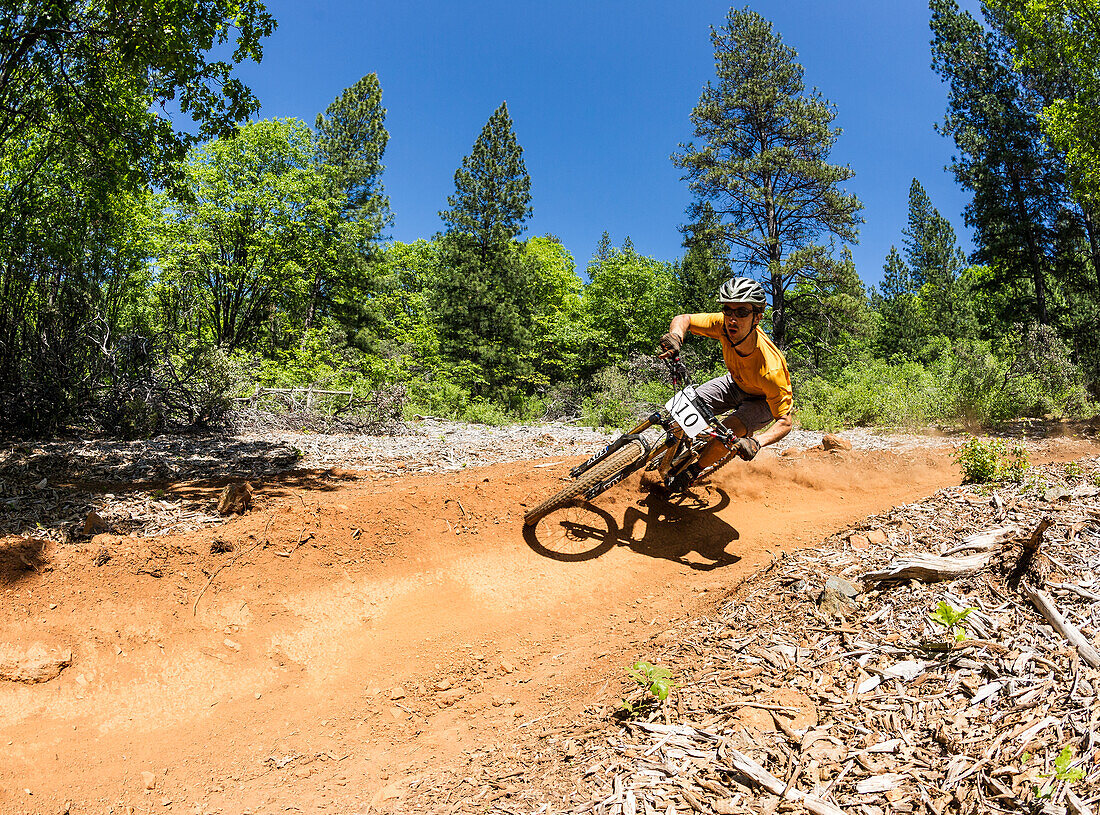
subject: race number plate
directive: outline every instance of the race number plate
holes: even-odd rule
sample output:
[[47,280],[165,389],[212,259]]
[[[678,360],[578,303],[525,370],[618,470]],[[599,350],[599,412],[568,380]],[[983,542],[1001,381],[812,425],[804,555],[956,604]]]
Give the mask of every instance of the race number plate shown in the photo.
[[706,421],[692,403],[689,397],[695,398],[695,388],[690,386],[676,393],[664,406],[676,420],[685,433],[693,438],[702,433],[708,426]]

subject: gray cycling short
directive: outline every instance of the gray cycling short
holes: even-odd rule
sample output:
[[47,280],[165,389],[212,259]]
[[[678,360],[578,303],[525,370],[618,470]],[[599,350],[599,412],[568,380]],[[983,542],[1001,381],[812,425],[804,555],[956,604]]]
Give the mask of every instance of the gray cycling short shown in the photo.
[[697,388],[697,393],[714,413],[719,416],[729,411],[752,433],[763,428],[775,420],[765,398],[746,394],[733,380],[731,375],[728,373],[704,383]]

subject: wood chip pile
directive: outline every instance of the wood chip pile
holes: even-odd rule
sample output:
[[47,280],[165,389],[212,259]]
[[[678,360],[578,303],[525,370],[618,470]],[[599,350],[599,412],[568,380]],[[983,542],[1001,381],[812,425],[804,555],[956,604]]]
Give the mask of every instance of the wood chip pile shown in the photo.
[[[1100,627],[1100,460],[1032,468],[1024,485],[949,487],[921,503],[902,506],[822,543],[775,562],[740,584],[713,615],[657,635],[641,658],[669,669],[678,685],[663,705],[623,676],[622,695],[643,712],[628,718],[609,707],[585,721],[548,730],[525,754],[489,749],[470,757],[464,787],[414,791],[413,802],[431,812],[572,813],[644,814],[798,812],[880,815],[884,813],[1093,812],[1100,797],[1100,657],[1093,648]],[[527,764],[527,784],[507,775],[510,764]]]

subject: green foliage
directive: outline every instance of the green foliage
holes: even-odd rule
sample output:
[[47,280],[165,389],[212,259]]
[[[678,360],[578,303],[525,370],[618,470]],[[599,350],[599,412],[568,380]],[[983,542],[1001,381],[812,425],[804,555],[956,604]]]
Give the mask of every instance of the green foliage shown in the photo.
[[382,157],[389,139],[384,123],[386,111],[381,105],[381,88],[376,74],[372,73],[365,76],[338,96],[323,114],[318,114],[315,125],[317,149],[322,163],[335,170],[334,182],[346,196],[344,220],[367,222],[366,233],[375,237],[392,218],[381,180],[383,170]]
[[787,347],[788,318],[784,293],[798,281],[817,276],[818,268],[802,262],[788,263],[788,254],[807,249],[828,236],[854,242],[862,204],[839,186],[855,175],[849,167],[829,164],[827,158],[839,131],[831,126],[837,112],[819,92],[806,90],[795,50],[784,44],[767,20],[748,9],[730,9],[724,26],[711,30],[717,80],[705,86],[691,117],[697,142],[685,144],[672,160],[682,170],[697,201],[694,216],[700,223],[709,203],[717,214],[723,238],[737,251],[738,260],[764,278],[771,291],[773,336],[780,347]]
[[624,364],[609,366],[599,371],[592,379],[588,394],[581,403],[581,417],[584,424],[595,427],[627,429],[636,424],[640,417],[654,410],[657,405],[662,405],[672,396],[672,390],[661,370],[647,366],[643,357]]
[[816,376],[804,381],[795,381],[795,391],[799,399],[796,407],[798,418],[802,426],[809,429],[833,430],[849,426],[874,426],[917,427],[927,425],[942,416],[942,387],[924,367],[914,362],[891,364],[878,358],[848,366],[837,376],[831,379]]
[[655,706],[664,704],[675,684],[670,670],[663,666],[656,666],[640,659],[627,669],[627,676],[636,683],[641,694],[641,698],[634,701],[622,700],[621,709],[626,716],[636,716]]
[[440,243],[438,272],[433,286],[432,305],[440,325],[440,354],[450,362],[473,365],[481,374],[471,383],[475,392],[484,397],[493,388],[532,385],[535,370],[523,352],[530,350],[533,301],[532,263],[526,262],[516,240],[530,214],[530,181],[506,106],[503,102],[490,118],[455,176],[455,193],[448,198],[449,209],[440,213],[447,230]]
[[[192,153],[186,168],[189,196],[166,202],[159,297],[164,322],[197,332],[226,350],[255,349],[264,338],[276,345],[285,342],[284,334],[299,327],[310,292],[310,272],[338,225],[346,195],[333,187],[332,170],[315,164],[316,148],[311,130],[299,120],[263,120],[240,127],[234,138],[216,140]],[[260,336],[266,322],[267,337]]]
[[667,699],[671,690],[676,684],[672,681],[672,672],[664,666],[655,666],[645,661],[636,661],[628,671],[628,676],[632,679],[644,690],[651,694],[656,700],[663,702]]
[[1007,389],[1013,394],[1019,415],[1038,416],[1052,415],[1057,417],[1085,415],[1094,408],[1087,391],[1083,372],[1072,360],[1071,351],[1051,327],[1034,325],[1029,327],[1017,326],[1016,333],[1023,339],[1006,373]]
[[[115,339],[148,334],[148,313],[142,298],[150,273],[150,187],[172,185],[179,177],[177,163],[196,140],[224,132],[258,108],[258,101],[234,75],[236,63],[261,57],[260,41],[275,25],[261,3],[213,0],[200,6],[127,0],[107,4],[86,2],[21,2],[6,4],[3,14],[3,80],[0,84],[0,344],[0,426],[45,433],[75,421],[96,421],[101,385],[109,376]],[[155,108],[170,104],[197,122],[195,129],[179,130]],[[210,58],[215,48],[225,59]]]
[[948,633],[955,637],[956,642],[960,642],[966,638],[967,633],[964,621],[973,611],[978,610],[974,607],[968,607],[964,609],[956,609],[945,601],[941,600],[934,611],[929,614],[930,619],[946,628]]
[[497,399],[490,400],[477,396],[468,388],[459,383],[463,378],[460,373],[452,378],[442,376],[431,380],[417,379],[408,381],[409,400],[404,409],[405,418],[427,415],[452,420],[494,425],[537,422],[543,418],[546,411],[545,403],[541,398],[526,396],[517,392],[508,393]]
[[362,394],[372,390],[382,382],[396,378],[399,372],[395,363],[364,352],[347,342],[347,334],[339,324],[328,319],[321,327],[306,330],[299,341],[288,349],[275,351],[259,359],[255,375],[256,384],[263,387],[312,387],[339,390],[351,389]]
[[[88,2],[35,2],[19,0],[4,7],[4,80],[0,85],[0,140],[5,154],[24,151],[30,142],[48,143],[47,154],[60,148],[86,150],[110,180],[131,191],[172,179],[173,166],[197,140],[228,134],[234,124],[260,108],[256,96],[233,75],[236,64],[246,60],[261,60],[261,39],[274,31],[274,20],[257,0],[215,0],[199,5],[152,0],[117,0],[109,4]],[[175,130],[169,118],[158,114],[153,107],[171,102],[198,123],[197,134]],[[226,55],[228,60],[210,60],[212,50]]]
[[1053,773],[1039,776],[1053,779],[1036,791],[1037,797],[1041,799],[1050,798],[1055,790],[1055,783],[1060,782],[1069,786],[1083,779],[1086,774],[1084,768],[1072,765],[1074,755],[1071,747],[1066,744],[1055,759]]
[[338,96],[316,120],[316,146],[319,175],[331,187],[324,193],[340,206],[338,215],[329,217],[310,233],[309,250],[302,265],[311,279],[303,308],[302,325],[307,329],[313,326],[320,315],[338,314],[349,326],[370,323],[376,316],[365,301],[376,282],[371,279],[378,253],[374,243],[379,239],[384,228],[392,223],[392,214],[381,182],[382,159],[389,137],[384,125],[385,111],[381,104],[381,90],[376,74],[368,74]]
[[691,209],[696,221],[681,228],[684,237],[683,245],[687,252],[676,270],[679,287],[678,301],[684,313],[710,312],[714,307],[716,294],[721,283],[734,275],[727,246],[723,238],[723,230],[716,213],[709,201],[704,201]]
[[676,280],[671,265],[638,254],[632,250],[611,250],[608,257],[589,266],[588,271],[591,281],[583,293],[583,308],[598,333],[588,351],[592,358],[605,364],[625,359],[638,354],[652,352],[658,338],[667,330],[672,317],[678,313]]
[[961,276],[966,266],[965,257],[957,244],[953,227],[934,207],[920,183],[914,178],[910,187],[908,225],[904,232],[906,253],[912,284],[919,299],[922,323],[935,333],[945,336],[952,341],[977,336],[977,327],[967,288]]
[[584,399],[581,409],[582,422],[592,427],[626,429],[636,424],[640,406],[633,397],[632,388],[623,373],[616,367],[608,367],[599,372],[593,380],[594,394]]
[[976,437],[972,437],[958,449],[954,457],[962,469],[964,483],[990,483],[1007,481],[1017,483],[1023,480],[1028,470],[1029,462],[1026,450],[1018,445],[1008,449],[1004,442],[999,440],[982,440]]
[[1100,76],[1100,3],[1096,0],[1028,0],[1024,2],[989,0],[989,4],[1008,16],[1015,25],[1017,39],[1013,49],[1018,68],[1035,74],[1059,74],[1063,84],[1059,91],[1047,97],[1040,119],[1045,133],[1055,147],[1065,153],[1069,165],[1084,199],[1095,198],[1100,192],[1100,150],[1096,137],[1100,122]]
[[1085,467],[1078,461],[1068,461],[1063,467],[1063,471],[1067,479],[1076,480],[1082,478],[1085,473]]
[[474,237],[478,246],[482,248],[507,244],[523,232],[525,221],[531,216],[530,178],[522,157],[522,150],[515,136],[506,103],[502,102],[483,128],[471,151],[455,174],[455,193],[447,198],[449,209],[439,212],[449,234],[462,234]]
[[840,260],[834,260],[821,250],[813,263],[820,273],[815,277],[804,279],[788,292],[787,305],[791,320],[788,334],[789,348],[787,354],[789,365],[803,372],[833,377],[847,366],[866,359],[869,354],[869,345],[876,332],[876,315],[870,308],[865,290],[856,271],[850,252],[846,247]]
[[1097,89],[1095,61],[1084,75],[1079,69],[1097,55],[1095,41],[1086,38],[1072,44],[1064,36],[1077,25],[1095,28],[1095,21],[1070,23],[1069,7],[1085,10],[1096,0],[1068,5],[1059,1],[1018,3],[990,0],[982,4],[985,26],[960,9],[955,0],[932,0],[933,67],[950,86],[948,112],[941,131],[953,138],[958,152],[952,167],[960,184],[974,195],[966,211],[968,225],[975,228],[976,259],[986,266],[978,280],[976,305],[986,337],[1006,336],[1015,321],[1051,326],[1071,343],[1075,362],[1084,366],[1094,395],[1100,393],[1100,338],[1095,329],[1100,302],[1100,230],[1095,197],[1087,193],[1089,170],[1071,144],[1050,131],[1050,114],[1071,99],[1089,106],[1088,95]]

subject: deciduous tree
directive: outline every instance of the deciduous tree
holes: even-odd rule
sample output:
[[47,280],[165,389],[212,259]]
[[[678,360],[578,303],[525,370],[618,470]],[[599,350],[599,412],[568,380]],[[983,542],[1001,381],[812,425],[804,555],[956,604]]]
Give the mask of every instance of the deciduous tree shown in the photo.
[[989,5],[1015,22],[1015,46],[1013,52],[1020,67],[1032,74],[1060,75],[1064,82],[1060,91],[1045,99],[1040,121],[1053,146],[1065,154],[1076,186],[1084,200],[1100,201],[1100,0],[989,0]]
[[310,279],[306,270],[316,261],[312,256],[323,243],[318,236],[330,235],[340,220],[346,196],[337,190],[329,170],[317,164],[313,132],[299,119],[257,121],[241,127],[233,138],[216,140],[193,151],[186,168],[190,194],[167,205],[164,230],[162,306],[168,319],[181,320],[227,351],[258,348],[260,328],[267,328],[269,341],[278,344],[285,332],[301,328]]
[[[255,96],[233,74],[238,62],[261,59],[261,39],[274,29],[274,21],[257,0],[210,0],[201,4],[146,0],[115,0],[106,4],[78,0],[14,0],[0,8],[0,403],[0,423],[42,430],[67,421],[94,401],[108,381],[104,368],[117,340],[142,327],[139,299],[149,254],[148,188],[169,185],[180,178],[179,163],[192,143],[226,132],[259,107]],[[193,118],[199,126],[185,130],[174,121],[181,116]]]

